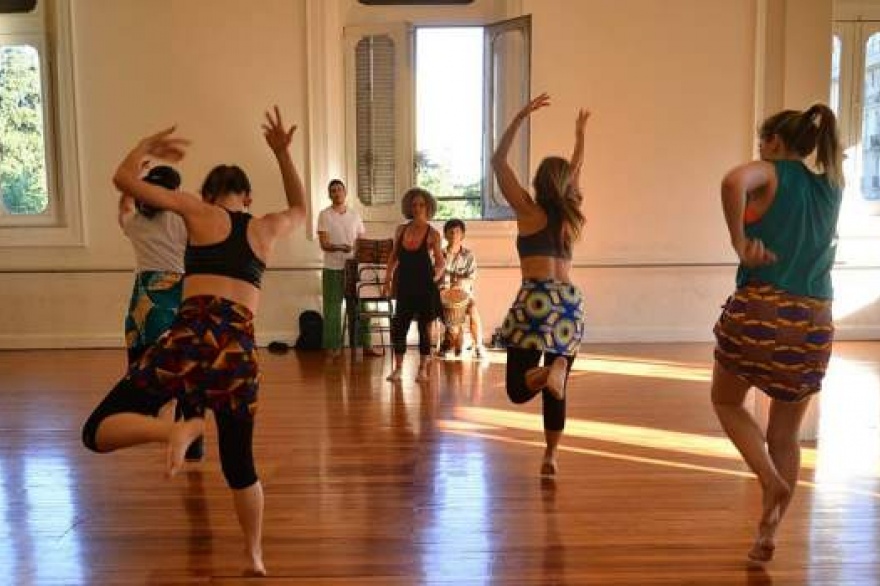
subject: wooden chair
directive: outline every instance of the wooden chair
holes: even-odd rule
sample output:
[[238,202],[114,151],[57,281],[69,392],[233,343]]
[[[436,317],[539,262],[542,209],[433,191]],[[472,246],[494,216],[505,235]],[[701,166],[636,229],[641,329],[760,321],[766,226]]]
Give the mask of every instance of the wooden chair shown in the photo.
[[[346,311],[343,324],[343,338],[348,331],[350,348],[354,348],[361,344],[358,338],[361,321],[366,320],[371,325],[371,333],[378,332],[380,336],[380,345],[384,355],[386,345],[390,346],[391,321],[394,313],[393,297],[383,295],[382,289],[387,268],[387,264],[393,245],[393,239],[358,239],[355,244],[355,257],[346,262],[345,273],[345,285]],[[386,332],[389,336],[386,344]]]

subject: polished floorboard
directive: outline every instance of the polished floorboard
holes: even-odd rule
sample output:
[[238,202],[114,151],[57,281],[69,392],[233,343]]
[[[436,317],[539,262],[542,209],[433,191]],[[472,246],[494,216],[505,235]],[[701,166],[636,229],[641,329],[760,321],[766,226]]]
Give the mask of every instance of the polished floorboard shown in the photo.
[[818,410],[819,441],[804,444],[802,481],[780,532],[775,560],[759,571],[744,563],[760,507],[758,486],[718,427],[709,402],[710,344],[589,345],[578,359],[570,382],[568,424],[556,482],[541,481],[538,472],[543,445],[539,399],[521,407],[508,402],[504,389],[504,353],[491,352],[488,360],[434,361],[429,384],[414,383],[417,357],[409,352],[401,385],[386,382],[389,358],[329,358],[320,353],[262,354],[263,376],[255,442],[258,469],[265,487],[264,552],[269,578],[242,578],[242,540],[217,459],[215,430],[209,425],[206,460],[169,481],[163,477],[164,453],[158,444],[107,455],[91,454],[80,445],[80,425],[123,370],[122,350],[0,351],[0,584],[192,584],[435,585],[880,584],[880,343],[838,343]]

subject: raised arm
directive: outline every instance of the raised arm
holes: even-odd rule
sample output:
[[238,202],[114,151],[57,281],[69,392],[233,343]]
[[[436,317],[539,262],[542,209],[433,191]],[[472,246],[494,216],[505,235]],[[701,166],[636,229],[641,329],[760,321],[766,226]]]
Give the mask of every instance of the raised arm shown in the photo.
[[771,264],[776,261],[776,255],[764,247],[762,240],[746,238],[744,216],[748,193],[768,187],[775,179],[775,170],[772,164],[762,161],[754,161],[732,169],[723,179],[721,189],[722,206],[732,245],[744,266],[751,267]]
[[531,208],[533,204],[528,192],[522,187],[508,161],[508,155],[514,139],[523,121],[531,115],[534,111],[550,105],[549,97],[545,92],[532,100],[516,114],[502,136],[491,160],[492,166],[503,196],[517,214],[524,212]]
[[275,156],[278,164],[288,205],[286,210],[279,212],[268,214],[261,219],[270,226],[273,237],[283,236],[288,233],[305,218],[305,192],[303,184],[293,164],[289,151],[289,147],[297,127],[293,124],[288,130],[284,126],[279,108],[275,105],[274,114],[266,112],[266,122],[262,125],[265,139]]
[[142,139],[126,156],[117,168],[113,178],[114,185],[121,193],[129,195],[153,207],[172,211],[184,216],[198,209],[203,205],[200,199],[193,196],[181,197],[180,193],[144,181],[141,177],[144,158],[151,157],[176,162],[182,159],[189,141],[172,136],[175,126]]
[[584,146],[585,127],[590,115],[589,110],[579,109],[575,124],[575,142],[573,152],[570,160],[571,170],[571,176],[570,183],[574,192],[580,194],[580,175],[583,164]]

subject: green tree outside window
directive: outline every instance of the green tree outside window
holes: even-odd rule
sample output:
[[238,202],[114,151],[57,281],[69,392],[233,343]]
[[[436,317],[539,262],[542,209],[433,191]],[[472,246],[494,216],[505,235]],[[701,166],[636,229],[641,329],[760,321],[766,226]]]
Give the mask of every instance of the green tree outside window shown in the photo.
[[44,213],[48,204],[48,197],[44,137],[43,104],[38,52],[34,47],[25,45],[0,47],[0,190],[3,206],[8,213],[25,215]]

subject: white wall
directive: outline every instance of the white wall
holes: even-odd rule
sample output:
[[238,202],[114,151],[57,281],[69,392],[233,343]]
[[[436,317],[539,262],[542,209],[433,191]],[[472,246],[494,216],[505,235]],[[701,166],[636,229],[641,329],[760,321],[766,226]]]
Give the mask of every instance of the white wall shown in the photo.
[[[73,249],[0,248],[0,347],[53,347],[122,345],[122,318],[129,293],[132,255],[114,220],[116,200],[109,179],[120,157],[139,136],[175,122],[194,145],[182,167],[185,187],[194,190],[213,163],[236,162],[247,170],[254,186],[257,214],[283,205],[279,177],[258,129],[264,108],[280,103],[288,120],[301,124],[293,148],[295,161],[311,186],[314,209],[327,203],[320,187],[345,164],[340,147],[343,124],[316,116],[317,104],[342,83],[339,55],[329,55],[322,78],[306,59],[341,36],[340,26],[385,20],[420,22],[485,22],[525,12],[533,14],[533,91],[550,91],[554,106],[538,115],[532,126],[533,167],[544,154],[569,153],[575,109],[583,104],[595,113],[589,124],[584,185],[588,223],[585,237],[576,250],[576,279],[587,294],[587,340],[708,340],[719,306],[732,288],[735,258],[728,248],[718,197],[719,179],[728,168],[752,156],[756,115],[780,107],[799,107],[827,95],[831,2],[824,0],[480,0],[465,8],[367,8],[351,0],[264,0],[257,3],[240,0],[77,0],[73,5],[78,118],[87,246]],[[297,313],[320,305],[320,254],[317,246],[303,231],[280,245],[269,266],[257,329],[260,342],[294,338]],[[478,288],[487,330],[499,323],[518,283],[511,225],[474,225],[467,234],[482,266]],[[880,333],[880,310],[874,298],[849,295],[850,306],[865,305],[838,322],[843,335],[876,336]],[[880,270],[856,268],[837,271],[836,280],[862,292],[880,280]],[[367,228],[374,235],[386,234],[391,226],[376,224]],[[315,22],[337,30],[315,31]]]

